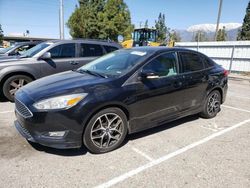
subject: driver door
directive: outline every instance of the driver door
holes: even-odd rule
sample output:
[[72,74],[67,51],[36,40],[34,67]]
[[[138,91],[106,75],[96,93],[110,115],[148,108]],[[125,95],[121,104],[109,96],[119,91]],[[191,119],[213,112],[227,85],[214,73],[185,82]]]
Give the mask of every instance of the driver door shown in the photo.
[[41,66],[41,71],[42,77],[45,76],[61,72],[71,70],[76,69],[80,67],[79,63],[76,58],[76,44],[74,43],[69,43],[65,44],[61,44],[52,48],[47,52],[50,52],[51,54],[51,59],[41,60],[39,61],[42,61]]
[[138,129],[142,129],[147,128],[162,122],[174,116],[178,116],[178,115],[182,110],[183,97],[182,84],[182,80],[178,73],[178,67],[177,56],[175,52],[168,52],[160,55],[148,63],[143,67],[141,71],[144,72],[152,73],[155,75],[150,77],[141,79],[137,86],[138,90],[136,96],[136,102],[131,106],[131,110],[136,121],[139,121],[135,124],[140,125],[145,127],[142,128],[138,127]]

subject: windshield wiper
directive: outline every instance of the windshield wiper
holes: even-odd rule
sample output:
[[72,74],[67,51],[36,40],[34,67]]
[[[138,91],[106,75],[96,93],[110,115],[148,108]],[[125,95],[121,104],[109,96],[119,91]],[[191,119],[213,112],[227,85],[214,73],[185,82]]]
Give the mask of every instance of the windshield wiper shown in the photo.
[[96,76],[102,77],[103,78],[107,78],[107,76],[99,73],[97,72],[92,71],[85,69],[80,69],[76,71],[82,73],[84,73],[82,72],[86,73]]

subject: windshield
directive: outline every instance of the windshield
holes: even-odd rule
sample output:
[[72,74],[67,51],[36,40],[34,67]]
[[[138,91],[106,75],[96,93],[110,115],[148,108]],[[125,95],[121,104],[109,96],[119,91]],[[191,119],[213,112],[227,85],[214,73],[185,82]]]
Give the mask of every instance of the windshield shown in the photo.
[[16,46],[11,46],[7,48],[4,48],[0,49],[0,54],[3,54],[14,48]]
[[53,43],[41,43],[35,46],[36,47],[31,48],[25,52],[23,53],[21,57],[25,58],[28,57],[32,57],[42,50],[46,48],[47,47]]
[[120,50],[110,53],[95,60],[89,63],[78,69],[78,71],[86,71],[86,70],[100,74],[108,76],[120,76],[126,73],[134,67],[135,65],[144,60],[149,56],[150,56],[149,52],[143,51],[134,50],[130,49],[132,50]]
[[142,41],[147,41],[156,42],[156,31],[154,30],[137,30],[139,31],[134,31],[133,38],[133,39],[135,42]]

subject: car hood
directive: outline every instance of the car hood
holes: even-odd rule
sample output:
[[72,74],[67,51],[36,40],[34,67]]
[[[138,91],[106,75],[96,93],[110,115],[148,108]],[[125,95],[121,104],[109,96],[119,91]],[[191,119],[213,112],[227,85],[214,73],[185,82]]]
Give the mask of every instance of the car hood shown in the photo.
[[34,101],[36,101],[56,96],[62,95],[66,95],[76,93],[89,93],[94,91],[98,86],[100,84],[110,81],[111,78],[104,78],[98,77],[85,73],[81,73],[73,71],[66,71],[68,72],[64,72],[50,76],[45,77],[30,83],[20,89],[30,96]]
[[26,61],[27,59],[31,59],[29,58],[22,58],[18,56],[0,56],[0,64],[4,63],[13,62],[11,63],[18,62],[16,63]]
[[4,55],[0,55],[0,60],[14,59],[20,59],[20,57],[18,56],[12,56]]

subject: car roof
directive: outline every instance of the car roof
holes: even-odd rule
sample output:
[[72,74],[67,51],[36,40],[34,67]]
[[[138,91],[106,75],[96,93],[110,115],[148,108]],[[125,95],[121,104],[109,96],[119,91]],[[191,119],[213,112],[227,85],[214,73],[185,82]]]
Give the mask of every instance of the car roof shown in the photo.
[[177,47],[173,47],[159,46],[155,47],[149,46],[145,46],[141,47],[134,47],[129,49],[134,50],[147,52],[158,53],[172,51],[178,51],[193,52],[197,53],[198,52],[193,50]]
[[70,40],[49,40],[45,42],[56,43],[67,43],[71,42],[80,43],[87,43],[98,44],[111,46],[115,46],[121,48],[121,45],[115,42],[110,41],[106,40],[89,39],[88,39],[74,39]]

